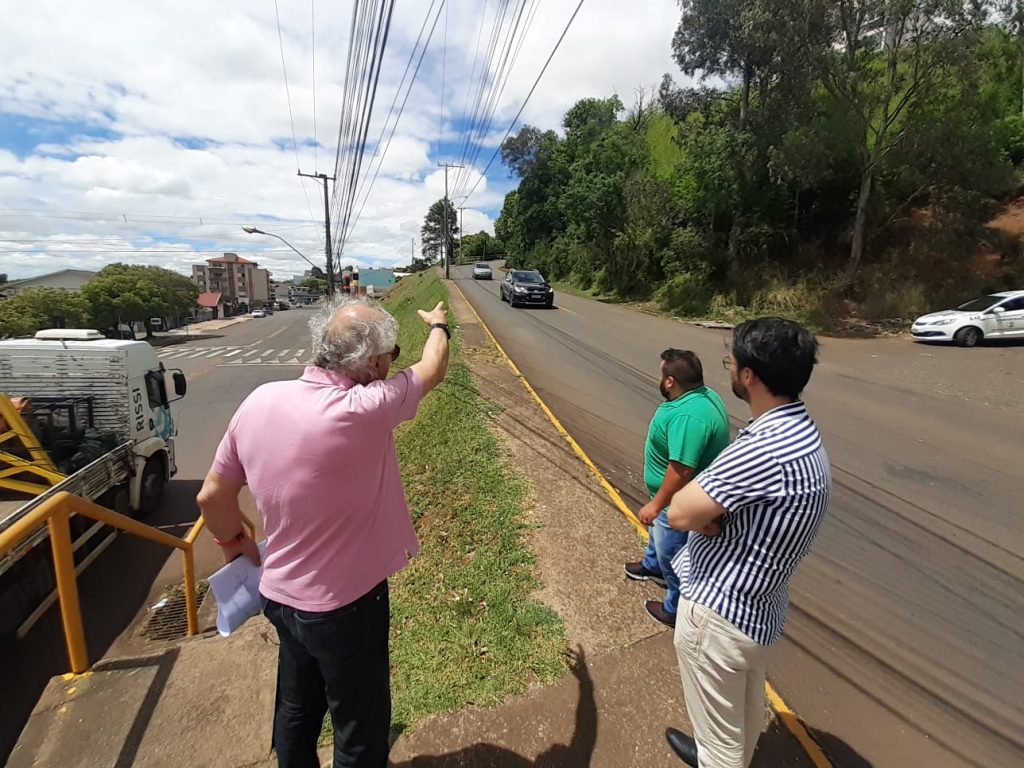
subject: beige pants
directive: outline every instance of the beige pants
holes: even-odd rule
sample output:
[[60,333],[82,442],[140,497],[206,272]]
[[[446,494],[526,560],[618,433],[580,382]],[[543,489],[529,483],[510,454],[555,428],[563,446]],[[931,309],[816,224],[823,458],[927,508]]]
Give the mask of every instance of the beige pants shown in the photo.
[[765,720],[765,661],[767,648],[755,642],[729,622],[705,606],[684,599],[680,601],[674,638],[687,710],[697,745],[700,768],[748,768]]

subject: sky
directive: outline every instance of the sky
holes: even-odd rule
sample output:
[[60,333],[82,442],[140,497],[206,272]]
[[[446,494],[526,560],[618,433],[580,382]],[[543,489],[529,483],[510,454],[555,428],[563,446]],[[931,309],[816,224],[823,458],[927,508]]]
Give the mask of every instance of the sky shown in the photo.
[[[335,168],[353,2],[277,1],[251,0],[173,0],[64,2],[0,0],[5,29],[0,69],[0,272],[12,280],[66,268],[95,269],[116,261],[163,266],[188,274],[192,265],[230,250],[260,263],[280,279],[303,273],[310,265],[278,239],[241,232],[245,224],[279,235],[313,263],[324,264],[323,193],[318,181],[298,177],[296,172],[333,174]],[[499,156],[483,174],[577,4],[577,0],[526,0],[512,48],[519,55],[502,67],[484,56],[500,0],[446,0],[398,124],[390,106],[406,96],[399,86],[430,9],[428,32],[442,0],[397,0],[381,69],[360,186],[340,263],[387,267],[408,264],[428,207],[444,195],[444,161],[468,166],[449,173],[450,197],[463,211],[465,232],[491,231],[505,194],[515,186]],[[680,13],[677,0],[586,0],[517,123],[559,130],[563,113],[580,98],[619,95],[628,108],[638,87],[655,88],[666,72],[680,79],[669,46]],[[466,129],[480,85],[494,104],[494,117],[480,139],[467,141]]]

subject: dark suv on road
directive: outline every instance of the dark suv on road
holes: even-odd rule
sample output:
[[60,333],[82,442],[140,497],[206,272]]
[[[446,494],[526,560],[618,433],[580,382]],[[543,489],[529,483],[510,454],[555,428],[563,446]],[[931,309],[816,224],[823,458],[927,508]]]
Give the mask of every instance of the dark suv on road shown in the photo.
[[539,272],[532,270],[509,270],[501,284],[500,289],[500,297],[502,301],[507,301],[514,307],[525,305],[542,306],[551,309],[554,301],[554,291]]

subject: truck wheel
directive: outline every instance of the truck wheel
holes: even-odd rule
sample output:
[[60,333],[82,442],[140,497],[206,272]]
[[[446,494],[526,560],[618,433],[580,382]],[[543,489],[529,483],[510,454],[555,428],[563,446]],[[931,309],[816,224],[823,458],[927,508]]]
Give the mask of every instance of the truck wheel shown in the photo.
[[130,493],[127,485],[122,485],[115,488],[110,491],[109,508],[118,513],[127,516],[131,516],[130,497]]
[[155,456],[149,459],[145,465],[142,476],[140,498],[140,514],[149,515],[159,510],[162,504],[165,487],[165,476],[162,459]]
[[983,335],[980,329],[972,326],[968,326],[959,330],[955,335],[954,339],[958,346],[963,347],[975,347],[981,340]]

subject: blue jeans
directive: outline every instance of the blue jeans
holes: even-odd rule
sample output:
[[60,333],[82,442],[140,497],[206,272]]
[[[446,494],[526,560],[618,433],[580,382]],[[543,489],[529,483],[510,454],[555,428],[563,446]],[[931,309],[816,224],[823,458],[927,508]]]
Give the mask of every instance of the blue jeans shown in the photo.
[[672,614],[677,612],[680,590],[679,578],[671,566],[671,561],[686,543],[688,532],[675,529],[670,526],[667,519],[667,513],[663,509],[655,519],[653,525],[649,527],[649,543],[642,562],[643,567],[654,572],[660,572],[667,585],[663,606],[666,611]]
[[277,630],[280,639],[276,704],[273,728],[273,742],[280,768],[314,768],[318,766],[316,747],[325,713],[330,712],[334,729],[334,750],[333,765],[337,768],[385,768],[388,756],[391,713],[389,651],[389,603],[388,586],[385,580],[358,599],[340,609],[324,612],[301,611],[264,598],[264,613]]

